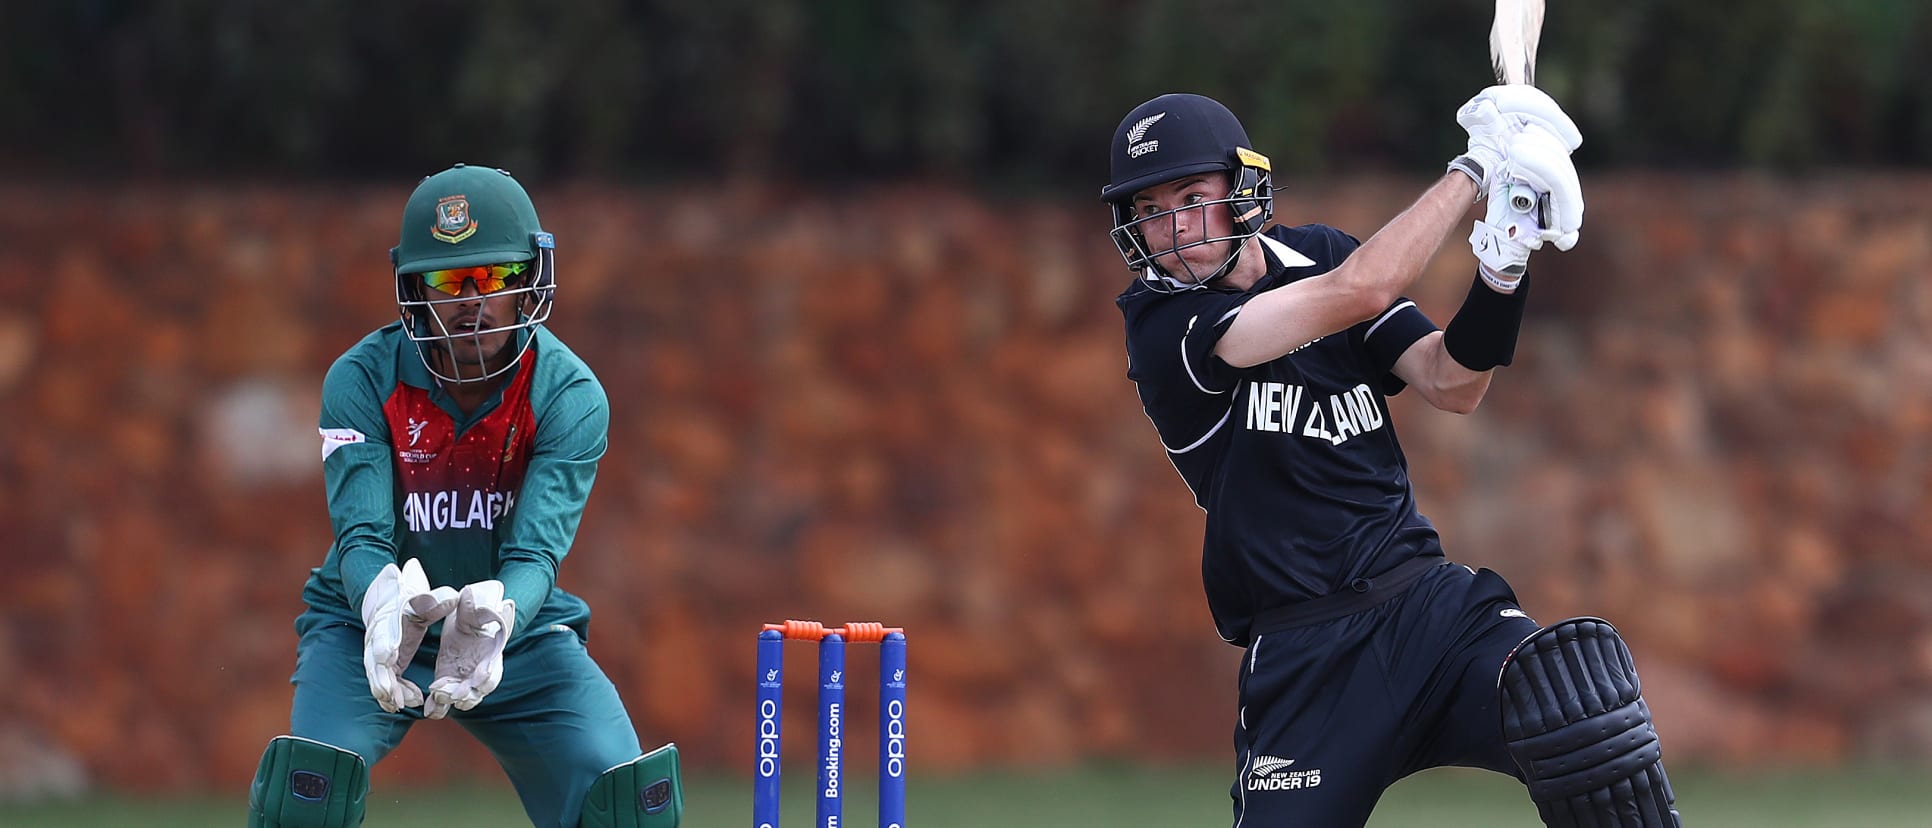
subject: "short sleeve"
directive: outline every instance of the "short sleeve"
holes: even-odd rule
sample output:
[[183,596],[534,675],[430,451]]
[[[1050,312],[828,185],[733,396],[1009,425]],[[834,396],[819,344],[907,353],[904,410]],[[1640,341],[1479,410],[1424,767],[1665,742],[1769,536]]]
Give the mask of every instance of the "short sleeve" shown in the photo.
[[1201,290],[1162,296],[1150,296],[1142,300],[1145,306],[1128,312],[1129,376],[1137,382],[1183,385],[1201,394],[1220,395],[1232,390],[1241,372],[1214,354],[1217,345],[1252,294]]
[[1415,341],[1439,329],[1408,297],[1401,297],[1376,317],[1356,326],[1351,335],[1357,337],[1357,344],[1366,355],[1372,369],[1381,374],[1381,390],[1384,395],[1394,395],[1406,387],[1406,383],[1392,373],[1393,366]]

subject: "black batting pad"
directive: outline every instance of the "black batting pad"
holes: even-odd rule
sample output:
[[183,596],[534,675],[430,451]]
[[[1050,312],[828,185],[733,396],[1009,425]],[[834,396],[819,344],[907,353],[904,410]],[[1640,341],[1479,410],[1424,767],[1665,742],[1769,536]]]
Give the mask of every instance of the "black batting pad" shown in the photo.
[[1661,747],[1628,648],[1612,626],[1603,619],[1584,617],[1566,620],[1541,629],[1522,642],[1505,661],[1499,684],[1505,740],[1546,825],[1567,828],[1677,828],[1682,823],[1672,806],[1674,798],[1661,764]]

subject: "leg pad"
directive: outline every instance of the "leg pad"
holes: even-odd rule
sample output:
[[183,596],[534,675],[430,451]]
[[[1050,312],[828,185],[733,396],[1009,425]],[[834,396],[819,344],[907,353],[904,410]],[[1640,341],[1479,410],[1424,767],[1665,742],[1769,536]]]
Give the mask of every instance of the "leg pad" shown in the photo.
[[1505,740],[1545,824],[1554,828],[1678,828],[1681,824],[1661,761],[1661,747],[1628,648],[1613,627],[1603,619],[1584,617],[1559,622],[1534,632],[1506,658],[1499,682]]
[[322,742],[291,736],[281,736],[271,740],[264,753],[251,788],[249,804],[249,828],[354,828],[363,822],[368,782],[367,765],[360,755]]
[[669,743],[638,758],[605,771],[592,785],[585,798],[580,825],[584,828],[677,828],[681,819],[683,799],[677,749],[674,743]]

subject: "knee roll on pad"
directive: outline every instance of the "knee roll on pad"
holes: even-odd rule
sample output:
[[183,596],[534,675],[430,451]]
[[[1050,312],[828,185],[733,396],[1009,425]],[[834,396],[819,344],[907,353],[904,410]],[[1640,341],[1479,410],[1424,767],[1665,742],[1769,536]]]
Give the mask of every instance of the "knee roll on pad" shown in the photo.
[[363,822],[368,782],[367,763],[357,754],[322,742],[292,736],[278,736],[270,742],[263,755],[249,794],[249,828],[354,828]]
[[1661,761],[1661,747],[1628,648],[1613,627],[1601,618],[1579,617],[1544,627],[1526,638],[1507,656],[1498,682],[1506,747],[1521,771],[1544,824],[1553,828],[1680,828],[1681,822]]
[[677,749],[674,743],[667,744],[630,761],[607,770],[594,781],[586,796],[580,821],[581,828],[677,828],[684,808]]

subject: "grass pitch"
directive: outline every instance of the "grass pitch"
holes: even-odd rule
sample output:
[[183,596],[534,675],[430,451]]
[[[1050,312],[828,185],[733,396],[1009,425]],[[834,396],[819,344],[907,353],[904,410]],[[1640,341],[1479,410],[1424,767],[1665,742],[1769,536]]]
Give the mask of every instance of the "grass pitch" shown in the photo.
[[[1073,770],[989,772],[947,777],[913,777],[908,790],[908,822],[911,828],[1118,826],[1228,826],[1227,774],[1218,768],[1096,765]],[[1686,823],[1701,828],[1760,828],[1764,826],[1860,826],[1864,828],[1925,828],[1932,825],[1932,767],[1890,767],[1735,773],[1676,768],[1672,779]],[[1539,828],[1534,812],[1516,782],[1495,774],[1441,768],[1404,780],[1387,792],[1370,823],[1371,828]],[[138,825],[148,828],[201,828],[244,823],[244,798],[170,797],[158,799],[98,799],[30,804],[0,802],[0,826],[12,828],[84,828]],[[377,778],[365,828],[401,828],[435,824],[491,828],[529,825],[507,786],[401,791]],[[697,775],[687,781],[687,825],[696,828],[742,828],[750,824],[749,779],[741,776]],[[812,821],[811,767],[787,768],[786,825],[807,827]],[[854,779],[846,795],[846,822],[854,827],[874,825],[876,800],[869,779]]]

